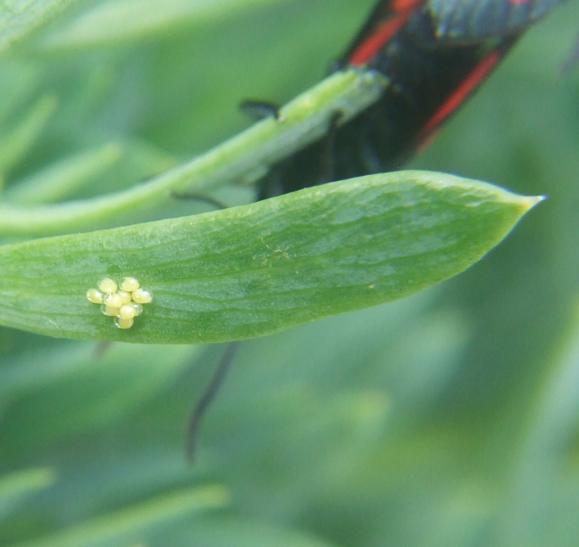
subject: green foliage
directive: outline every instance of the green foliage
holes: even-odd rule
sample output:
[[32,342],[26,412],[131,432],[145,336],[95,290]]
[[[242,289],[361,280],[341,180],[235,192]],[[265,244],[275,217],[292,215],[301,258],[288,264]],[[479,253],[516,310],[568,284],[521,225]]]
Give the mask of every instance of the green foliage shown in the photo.
[[43,47],[58,50],[94,47],[105,47],[113,43],[124,43],[138,41],[157,36],[162,37],[167,33],[183,28],[187,30],[209,24],[255,6],[279,3],[282,0],[226,0],[214,1],[164,0],[163,9],[159,11],[157,0],[103,0],[94,4],[93,8],[84,12],[60,26],[57,32],[51,33],[41,41]]
[[162,536],[164,529],[170,526],[174,520],[189,518],[196,513],[223,507],[227,504],[228,498],[227,492],[221,487],[217,486],[197,487],[164,495],[152,501],[142,503],[134,507],[103,516],[35,543],[35,545],[47,547],[74,547],[81,545],[88,547],[127,544],[133,541],[138,541],[144,533]]
[[[243,343],[230,377],[205,422],[196,464],[188,467],[183,458],[184,424],[222,352],[222,347],[115,344],[106,352],[91,343],[51,339],[2,327],[0,331],[0,544],[271,546],[492,546],[574,547],[579,533],[579,413],[578,203],[579,75],[556,76],[575,38],[578,2],[569,2],[530,32],[488,83],[412,167],[496,182],[518,194],[548,197],[505,242],[467,272],[440,287],[400,301],[331,318]],[[48,10],[10,27],[4,9],[26,3],[0,2],[1,58],[0,157],[5,185],[0,223],[7,222],[6,208],[58,207],[138,190],[185,165],[249,124],[234,109],[242,97],[260,97],[285,102],[316,83],[364,17],[372,0],[232,0],[220,2],[147,2],[146,15],[125,17],[123,24],[101,25],[121,9],[138,15],[140,2],[76,2],[49,21]],[[84,313],[93,312],[83,295],[107,268],[81,275],[82,265],[57,253],[57,238],[1,246],[0,285],[4,288],[24,279],[7,279],[4,265],[21,259],[6,250],[51,248],[56,252],[32,286],[42,289],[69,270],[69,282]],[[199,203],[156,198],[133,219],[176,223],[207,208]],[[52,230],[23,221],[20,233],[3,231],[3,237],[25,237],[128,224],[132,216],[109,211],[106,218]],[[248,214],[273,214],[311,194],[306,192],[277,201],[193,217],[196,224]],[[252,202],[252,189],[228,178],[211,182],[217,197],[233,206]],[[517,196],[484,186],[491,207],[515,220],[522,204]],[[364,196],[363,180],[311,190],[332,195],[339,188],[355,188]],[[95,234],[62,236],[78,243]],[[496,241],[509,227],[505,216],[502,232],[494,222]],[[25,2],[45,9],[61,2]],[[474,260],[494,243],[489,241],[470,258]],[[398,230],[407,247],[413,234]],[[335,210],[352,213],[353,201]],[[131,233],[132,226],[102,233]],[[460,221],[465,230],[476,231],[478,226]],[[94,322],[109,321],[95,312]]]
[[[372,74],[349,71],[332,76],[310,91],[297,98],[281,111],[281,124],[272,118],[267,119],[203,155],[164,173],[145,183],[129,189],[92,199],[76,200],[61,204],[20,207],[16,205],[0,205],[0,235],[46,235],[114,223],[141,210],[150,211],[158,208],[160,203],[175,200],[174,193],[181,193],[185,189],[191,190],[212,189],[228,182],[240,180],[251,183],[267,172],[268,167],[285,158],[294,151],[321,136],[326,131],[327,121],[332,112],[340,110],[342,122],[348,120],[377,98],[384,85],[383,79]],[[62,181],[52,179],[52,184],[45,182],[39,191],[48,196],[73,190],[74,180]],[[38,125],[27,123],[22,132],[26,138],[31,132],[28,127]]]
[[120,146],[113,143],[68,157],[35,173],[8,189],[6,193],[7,200],[21,204],[37,204],[57,202],[75,195],[78,191],[106,174],[108,170],[118,162],[122,153]]
[[0,3],[0,52],[10,47],[16,42],[25,38],[32,32],[72,2],[74,0],[3,0]]
[[[492,186],[450,176],[416,171],[404,171],[387,175],[374,175],[309,189],[251,205],[216,212],[103,231],[59,237],[0,247],[0,298],[4,304],[0,312],[0,324],[60,337],[158,343],[216,342],[247,338],[274,332],[287,327],[406,296],[464,270],[499,241],[538,199],[519,197]],[[85,299],[86,291],[107,276],[119,279],[133,275],[154,294],[154,302],[131,329],[124,332]]]

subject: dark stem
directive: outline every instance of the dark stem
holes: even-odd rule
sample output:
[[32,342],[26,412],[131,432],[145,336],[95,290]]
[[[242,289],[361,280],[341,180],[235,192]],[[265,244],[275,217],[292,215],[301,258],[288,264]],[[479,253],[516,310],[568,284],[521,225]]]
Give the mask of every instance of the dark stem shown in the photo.
[[234,360],[241,342],[230,342],[225,348],[225,350],[209,383],[205,389],[201,397],[195,406],[192,413],[188,424],[186,442],[186,454],[189,462],[193,462],[198,439],[201,422],[210,405],[215,398]]

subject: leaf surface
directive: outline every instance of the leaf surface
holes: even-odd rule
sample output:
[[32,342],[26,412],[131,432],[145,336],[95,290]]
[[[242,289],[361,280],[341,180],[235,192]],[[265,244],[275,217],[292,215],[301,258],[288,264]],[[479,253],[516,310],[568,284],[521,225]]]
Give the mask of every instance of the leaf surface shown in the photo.
[[0,0],[0,52],[7,49],[14,43],[19,40],[24,38],[39,27],[44,24],[61,10],[68,6],[73,0]]
[[[153,343],[220,342],[259,336],[346,311],[367,307],[406,296],[457,274],[481,258],[507,234],[526,211],[540,199],[518,196],[491,185],[431,172],[407,171],[358,178],[313,188],[253,204],[200,215],[178,218],[101,231],[38,240],[0,247],[0,324],[59,337]],[[97,306],[86,301],[85,292],[106,276],[118,279],[134,275],[155,297],[130,330],[118,330]]]

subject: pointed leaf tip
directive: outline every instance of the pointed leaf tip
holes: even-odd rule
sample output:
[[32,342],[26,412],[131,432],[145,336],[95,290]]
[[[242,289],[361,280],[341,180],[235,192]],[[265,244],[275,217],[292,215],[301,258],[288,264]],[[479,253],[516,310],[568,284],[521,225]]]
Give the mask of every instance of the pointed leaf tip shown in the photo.
[[[305,322],[401,298],[460,273],[480,259],[510,232],[520,218],[543,198],[519,196],[495,186],[450,175],[419,171],[405,171],[367,176],[308,189],[252,204],[204,214],[88,233],[49,238],[0,247],[0,299],[0,324],[59,337],[153,343],[221,342],[264,335]],[[135,277],[156,296],[131,329],[120,330],[96,307],[86,300],[86,291],[104,278]]]

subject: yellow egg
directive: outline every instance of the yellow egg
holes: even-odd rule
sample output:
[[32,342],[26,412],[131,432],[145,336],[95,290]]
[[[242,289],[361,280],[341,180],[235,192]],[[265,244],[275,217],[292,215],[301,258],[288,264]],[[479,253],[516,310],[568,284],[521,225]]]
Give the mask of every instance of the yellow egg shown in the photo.
[[117,284],[113,279],[109,278],[103,278],[99,283],[98,287],[103,293],[107,294],[111,294],[116,292],[118,287],[117,288]]
[[117,293],[120,297],[123,305],[128,304],[131,302],[131,295],[129,292],[122,290]]
[[123,319],[125,318],[118,317],[115,321],[115,325],[120,329],[129,329],[133,326],[134,322],[133,318],[129,318]]
[[115,308],[119,308],[124,304],[123,299],[120,293],[114,293],[107,295],[104,299],[104,304],[108,307]]
[[111,306],[105,304],[101,306],[101,310],[103,314],[109,316],[114,317],[118,317],[120,310],[120,308]]
[[119,311],[119,318],[124,320],[127,319],[132,319],[137,316],[137,312],[133,305],[131,304],[126,304],[121,307]]
[[147,304],[152,302],[152,294],[148,291],[144,289],[138,289],[132,293],[132,298],[135,303],[140,304]]
[[102,304],[103,302],[103,295],[98,289],[92,288],[86,292],[86,297],[89,302],[96,304]]
[[140,288],[140,284],[138,280],[136,278],[132,277],[125,277],[122,282],[121,284],[121,288],[123,291],[132,292],[136,291]]

